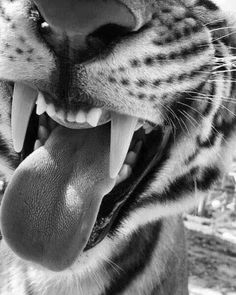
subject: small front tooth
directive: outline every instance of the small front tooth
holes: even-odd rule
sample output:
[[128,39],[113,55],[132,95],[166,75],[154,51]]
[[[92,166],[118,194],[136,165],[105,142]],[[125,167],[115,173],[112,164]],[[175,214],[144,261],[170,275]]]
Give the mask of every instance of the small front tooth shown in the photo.
[[79,111],[76,116],[76,122],[79,123],[85,123],[86,121],[86,115],[84,111],[83,110],[79,110]]
[[135,151],[130,151],[127,155],[125,160],[125,164],[127,164],[131,166],[133,166],[135,164],[137,157],[137,153],[133,152]]
[[37,104],[36,114],[40,116],[41,115],[45,112],[47,108],[47,104],[46,104],[43,94],[40,92],[39,91],[37,100],[36,104]]
[[39,93],[34,89],[28,86],[18,82],[16,82],[14,86],[13,97],[11,119],[12,131],[13,145],[16,152],[21,152],[22,150],[28,125],[31,114],[35,105],[36,100]]
[[68,112],[67,117],[67,121],[70,122],[75,122],[76,120],[76,115],[74,113],[70,112]]
[[59,119],[62,121],[64,121],[66,116],[65,112],[63,110],[59,110],[56,114],[56,115],[58,118]]
[[149,134],[153,131],[154,127],[153,128],[150,124],[146,123],[145,123],[143,127],[144,130],[146,135]]
[[132,169],[130,165],[124,164],[121,169],[118,175],[117,179],[116,184],[118,184],[125,180],[129,177],[130,177],[132,173]]
[[102,110],[99,108],[93,108],[88,112],[87,117],[87,122],[93,127],[97,127],[97,126],[102,114]]
[[40,140],[36,140],[35,143],[34,147],[34,151],[41,147],[42,145],[41,141]]
[[143,125],[143,122],[138,122],[136,126],[135,131],[139,130]]
[[46,128],[43,126],[39,126],[38,133],[38,138],[43,142],[44,142],[48,139],[49,135],[49,133],[47,129],[48,128]]
[[145,133],[146,135],[150,134],[153,130],[153,128],[149,128],[151,129],[145,129]]
[[51,117],[55,116],[56,112],[55,107],[53,104],[49,104],[47,107],[46,111],[49,116]]

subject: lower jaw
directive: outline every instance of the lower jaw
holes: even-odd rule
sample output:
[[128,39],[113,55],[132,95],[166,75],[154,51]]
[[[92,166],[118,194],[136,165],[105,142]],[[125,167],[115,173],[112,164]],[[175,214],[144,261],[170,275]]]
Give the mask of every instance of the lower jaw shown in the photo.
[[[162,128],[158,126],[155,131],[148,124],[143,126],[139,124],[131,142],[129,150],[125,160],[116,179],[116,184],[112,191],[106,196],[104,196],[92,233],[85,249],[85,251],[92,248],[102,241],[103,239],[119,221],[120,217],[119,217],[130,195],[144,177],[150,170],[156,161],[155,157],[161,152],[157,150],[161,145],[164,135]],[[44,145],[49,137],[51,132],[56,128],[63,124],[58,124],[47,115],[35,116],[34,111],[29,125],[34,124],[34,131],[33,142],[32,137],[28,135],[33,132],[28,130],[27,134],[31,141],[31,146],[34,145],[33,151]],[[32,152],[28,149],[28,151],[23,151],[24,158]],[[73,124],[76,129],[81,126],[68,122],[68,124]],[[24,146],[27,147],[27,135],[26,138],[26,142]]]
[[[157,147],[159,146],[163,139],[164,134],[162,128],[158,127],[154,130],[148,126],[140,127],[134,134],[125,162],[120,171],[116,180],[116,184],[112,191],[108,195],[104,196],[95,224],[88,242],[84,250],[84,252],[94,247],[104,239],[120,221],[120,216],[125,209],[125,205],[130,196],[133,191],[148,172],[153,164],[152,161],[159,152]],[[47,115],[44,114],[39,117],[37,125],[37,133],[35,137],[34,150],[35,150],[45,144],[52,131],[60,125],[58,124]],[[34,116],[32,116],[31,120],[35,120]],[[150,147],[154,147],[153,151]]]

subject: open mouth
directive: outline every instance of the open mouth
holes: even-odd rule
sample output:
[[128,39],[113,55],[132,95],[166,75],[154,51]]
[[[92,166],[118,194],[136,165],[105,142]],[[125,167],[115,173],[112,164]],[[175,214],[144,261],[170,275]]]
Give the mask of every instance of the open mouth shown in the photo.
[[[110,112],[96,108],[82,108],[75,113],[65,111],[47,103],[42,93],[30,87],[20,83],[15,83],[13,92],[12,113],[12,129],[14,148],[22,154],[22,162],[14,174],[5,194],[2,207],[2,228],[3,234],[11,247],[17,254],[25,259],[33,260],[55,271],[63,270],[72,264],[81,251],[87,250],[93,247],[103,239],[109,232],[113,224],[119,222],[119,217],[130,194],[144,176],[148,167],[156,156],[160,158],[170,135],[159,127],[154,128],[149,124],[133,117]],[[49,231],[48,237],[39,233]],[[69,242],[75,246],[69,247]],[[60,258],[58,252],[63,252]],[[9,219],[9,214],[14,217]],[[55,222],[49,219],[55,218]],[[154,149],[149,148],[150,144]],[[154,164],[158,162],[156,158]]]
[[51,104],[47,104],[42,93],[28,86],[15,82],[13,93],[12,112],[12,129],[14,146],[17,152],[21,152],[23,161],[16,170],[4,196],[1,217],[2,231],[5,239],[13,250],[22,258],[36,262],[54,271],[61,271],[73,264],[80,253],[94,247],[109,233],[114,225],[118,223],[127,202],[132,192],[143,178],[160,159],[169,139],[169,132],[165,132],[160,126],[155,128],[137,118],[93,108],[82,109],[74,113],[57,109]]
[[82,252],[91,249],[104,239],[120,221],[133,192],[144,178],[160,161],[170,138],[170,130],[160,126],[154,126],[140,118],[122,114],[109,110],[105,107],[99,108],[84,103],[77,107],[76,111],[56,106],[48,95],[31,86],[16,81],[13,91],[12,111],[11,115],[13,144],[16,152],[21,153],[22,162],[16,170],[11,181],[6,190],[1,207],[1,228],[4,238],[15,253],[24,259],[36,262],[53,271],[61,271],[71,266]]

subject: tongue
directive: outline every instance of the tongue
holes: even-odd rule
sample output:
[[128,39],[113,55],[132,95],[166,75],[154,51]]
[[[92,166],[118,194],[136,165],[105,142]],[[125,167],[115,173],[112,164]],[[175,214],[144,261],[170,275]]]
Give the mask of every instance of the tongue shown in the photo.
[[4,237],[12,249],[22,258],[36,262],[54,271],[61,271],[72,265],[87,243],[96,219],[102,198],[111,191],[116,181],[109,176],[110,130],[109,125],[104,125],[93,129],[81,130],[71,130],[60,126],[55,129],[44,146],[34,152],[24,160],[17,169],[9,186],[4,196],[1,212],[1,227]]

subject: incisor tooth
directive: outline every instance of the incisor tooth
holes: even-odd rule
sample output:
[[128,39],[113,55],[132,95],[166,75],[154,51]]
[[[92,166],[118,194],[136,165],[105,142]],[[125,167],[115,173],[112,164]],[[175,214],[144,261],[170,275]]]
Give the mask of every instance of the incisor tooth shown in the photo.
[[113,113],[111,117],[111,127],[110,160],[110,178],[116,178],[123,164],[125,159],[132,139],[138,119],[137,118],[125,115],[121,115]]
[[102,114],[102,110],[99,108],[93,108],[88,112],[87,117],[87,122],[93,127],[97,127],[97,126]]
[[79,110],[79,111],[76,116],[76,122],[79,123],[85,123],[86,121],[86,115],[84,111],[83,110]]
[[55,107],[53,104],[49,104],[47,107],[46,111],[49,116],[51,117],[55,116],[56,112]]
[[72,123],[73,122],[77,121],[76,120],[76,116],[73,112],[69,112],[67,115],[67,121]]
[[12,117],[11,121],[12,127],[12,131],[13,145],[16,152],[21,152],[22,150],[28,125],[31,114],[35,105],[38,94],[37,90],[34,89],[20,82],[16,82],[14,86],[13,96],[12,109]]
[[47,105],[44,98],[43,94],[40,92],[39,91],[37,100],[36,104],[37,104],[36,114],[40,116],[41,115],[46,111]]
[[56,114],[57,117],[62,121],[66,120],[65,119],[65,112],[63,110],[59,110]]

